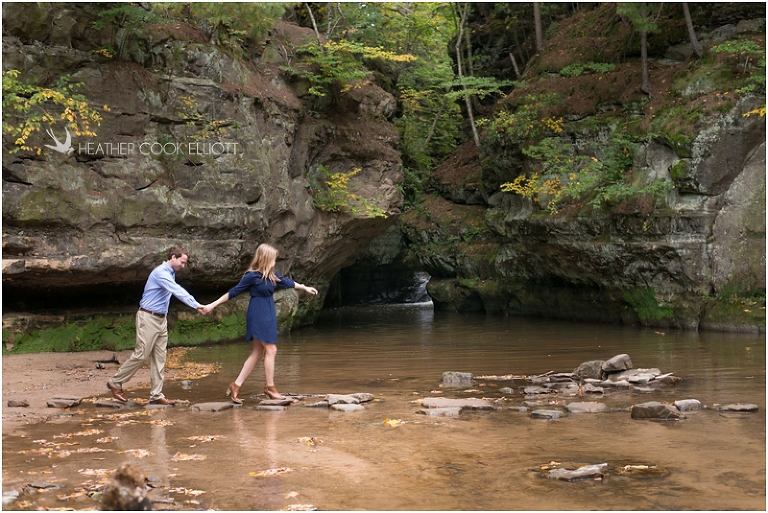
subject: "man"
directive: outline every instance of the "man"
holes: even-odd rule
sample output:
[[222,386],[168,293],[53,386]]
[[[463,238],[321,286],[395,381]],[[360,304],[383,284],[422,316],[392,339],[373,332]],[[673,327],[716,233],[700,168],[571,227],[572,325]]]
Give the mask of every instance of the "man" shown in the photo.
[[173,246],[168,253],[168,259],[154,269],[147,280],[136,318],[136,345],[133,353],[106,384],[114,398],[123,403],[128,401],[121,387],[149,360],[151,381],[150,404],[174,405],[175,401],[167,399],[163,394],[164,372],[168,336],[167,329],[167,316],[171,295],[175,296],[184,303],[204,314],[203,307],[183,288],[175,282],[175,273],[186,266],[189,252],[185,247]]

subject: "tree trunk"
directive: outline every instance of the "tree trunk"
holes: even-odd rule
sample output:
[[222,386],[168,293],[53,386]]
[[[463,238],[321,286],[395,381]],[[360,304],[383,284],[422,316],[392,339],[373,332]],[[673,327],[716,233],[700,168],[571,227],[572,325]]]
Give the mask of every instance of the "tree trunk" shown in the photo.
[[[464,3],[464,8],[461,14],[459,29],[459,33],[456,40],[456,48],[457,66],[459,79],[463,78],[461,50],[461,45],[464,35],[464,28],[468,6],[468,3]],[[465,96],[465,102],[475,143],[478,148],[480,144],[479,135],[475,125],[472,104],[469,96]],[[465,89],[466,89],[466,86],[461,86]]]
[[515,58],[512,52],[508,52],[516,75],[516,78],[519,80],[521,78],[519,69]]
[[647,32],[643,30],[640,34],[641,38],[641,52],[642,74],[642,80],[641,91],[652,97],[652,91],[648,68],[647,47]]
[[536,46],[537,52],[541,53],[543,48],[543,34],[541,18],[540,3],[538,2],[533,2],[534,12],[535,29],[536,39]]
[[309,3],[305,3],[308,12],[315,32],[318,43],[321,43],[321,37],[318,29],[317,24]]
[[695,55],[700,59],[703,55],[703,50],[701,45],[697,38],[691,17],[687,2],[682,2],[682,5],[689,36],[691,41],[693,51]]

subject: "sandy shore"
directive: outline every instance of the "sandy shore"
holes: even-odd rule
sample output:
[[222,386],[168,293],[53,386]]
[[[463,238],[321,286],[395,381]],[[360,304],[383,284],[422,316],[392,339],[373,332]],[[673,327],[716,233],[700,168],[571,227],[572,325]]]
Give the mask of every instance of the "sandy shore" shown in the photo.
[[[101,363],[104,369],[97,368],[97,362],[111,360],[115,354],[118,361],[123,362],[131,355],[131,350],[117,352],[107,351],[99,351],[68,353],[46,353],[2,356],[2,434],[11,434],[21,426],[45,421],[63,411],[48,407],[46,402],[57,395],[76,396],[84,398],[95,397],[110,398],[111,394],[106,386],[107,380],[116,372],[118,365],[114,363]],[[124,389],[128,391],[149,386],[149,369],[143,366],[134,376]],[[8,401],[14,399],[28,401],[29,407],[8,407]],[[174,379],[175,370],[166,368],[166,380]]]

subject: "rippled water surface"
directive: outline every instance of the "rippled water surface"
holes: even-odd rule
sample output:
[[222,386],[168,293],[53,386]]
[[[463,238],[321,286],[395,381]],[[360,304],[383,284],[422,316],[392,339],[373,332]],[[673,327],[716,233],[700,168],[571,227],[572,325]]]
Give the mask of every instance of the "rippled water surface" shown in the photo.
[[[327,309],[316,324],[281,336],[275,381],[282,393],[311,394],[370,392],[377,398],[359,412],[346,413],[294,405],[281,412],[256,411],[263,385],[263,370],[259,365],[240,391],[246,402],[242,408],[214,413],[193,412],[183,405],[151,416],[170,422],[125,424],[104,420],[83,427],[83,418],[106,412],[84,404],[94,411],[61,424],[30,426],[25,437],[3,437],[3,490],[29,480],[21,471],[54,469],[60,487],[34,506],[92,508],[95,502],[85,496],[61,503],[55,496],[71,494],[85,479],[82,469],[113,469],[128,460],[157,480],[151,499],[168,498],[176,502],[156,503],[156,509],[272,510],[307,504],[323,510],[760,510],[766,509],[765,335],[754,335],[665,331],[602,325],[433,312],[430,305]],[[597,400],[609,405],[607,413],[566,415],[555,421],[536,420],[518,408],[528,399],[518,391],[523,382],[478,379],[475,389],[441,387],[443,371],[469,372],[476,376],[570,372],[582,362],[607,359],[621,353],[629,354],[636,368],[657,368],[683,378],[680,385],[653,392],[613,392],[602,397],[545,398],[546,407],[561,407],[572,401]],[[220,362],[221,372],[194,382],[188,390],[173,382],[166,383],[166,395],[195,403],[224,400],[226,385],[235,378],[249,350],[243,342],[193,349],[187,357],[197,362]],[[39,446],[32,441],[97,428],[101,434],[75,436],[83,446],[92,446],[98,437],[119,437],[104,454],[74,454],[58,459],[18,453]],[[468,413],[454,419],[419,415],[419,399],[430,396],[503,398],[497,411]],[[692,398],[708,407],[677,422],[632,421],[628,407],[651,400],[667,402]],[[568,467],[607,462],[609,468],[603,481],[566,482],[551,480],[531,470],[554,461]],[[759,405],[758,413],[729,413],[716,410],[717,404],[750,403]],[[656,465],[657,472],[626,475],[618,471],[625,465]],[[179,453],[206,457],[203,461],[171,461]],[[189,441],[191,436],[220,435],[219,439],[206,443]],[[291,469],[269,478],[251,474],[270,469]],[[150,452],[142,459],[119,451],[139,448]],[[515,394],[502,394],[500,387],[513,387]],[[198,495],[184,495],[183,490],[203,491]]]

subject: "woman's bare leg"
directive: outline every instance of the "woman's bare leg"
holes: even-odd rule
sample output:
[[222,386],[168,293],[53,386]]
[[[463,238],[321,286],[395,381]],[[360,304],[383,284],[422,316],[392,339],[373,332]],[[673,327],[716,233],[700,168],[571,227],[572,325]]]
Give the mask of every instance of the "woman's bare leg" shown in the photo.
[[[244,382],[253,370],[256,364],[264,355],[264,348],[261,342],[257,341],[256,339],[252,339],[253,348],[251,353],[244,363],[241,371],[235,383],[238,387],[242,386]],[[266,367],[266,359],[265,361],[265,369]]]
[[265,371],[266,385],[270,387],[274,387],[274,374],[275,358],[277,350],[277,345],[275,344],[260,343],[264,350],[264,367]]

